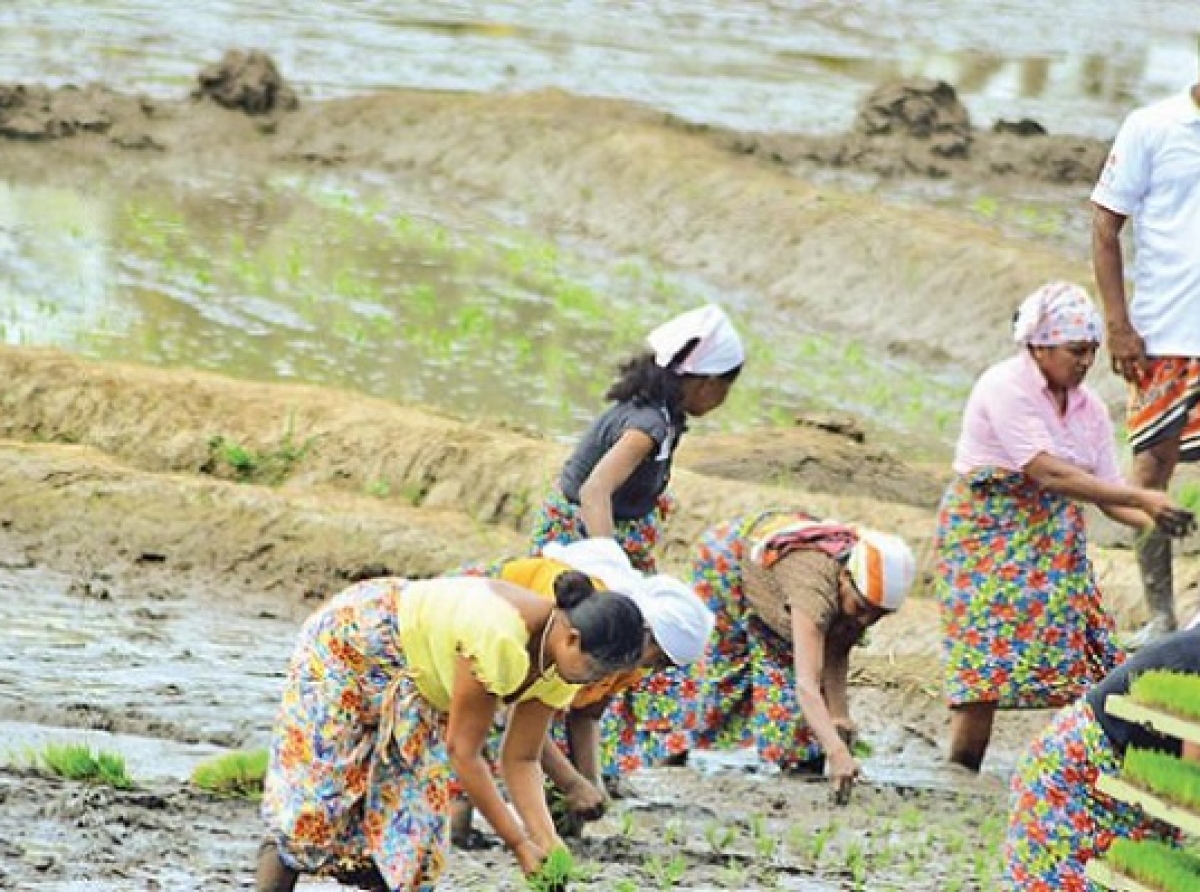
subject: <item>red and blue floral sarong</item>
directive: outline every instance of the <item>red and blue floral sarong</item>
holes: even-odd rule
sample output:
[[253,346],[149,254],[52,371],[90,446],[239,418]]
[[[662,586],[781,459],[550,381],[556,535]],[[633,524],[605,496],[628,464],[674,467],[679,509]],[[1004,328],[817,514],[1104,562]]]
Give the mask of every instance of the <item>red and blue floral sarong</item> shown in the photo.
[[1002,708],[1039,708],[1068,704],[1124,660],[1114,641],[1112,618],[1104,611],[1087,553],[1083,511],[1078,503],[1045,490],[1025,474],[986,468],[955,480],[944,495],[939,512],[936,548],[936,589],[942,620],[946,696],[950,705],[992,701]]

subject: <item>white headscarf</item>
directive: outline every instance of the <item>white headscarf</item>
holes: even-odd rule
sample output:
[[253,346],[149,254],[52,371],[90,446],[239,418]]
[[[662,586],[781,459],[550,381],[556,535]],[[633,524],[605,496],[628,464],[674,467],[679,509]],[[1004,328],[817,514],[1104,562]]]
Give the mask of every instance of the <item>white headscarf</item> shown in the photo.
[[715,625],[715,616],[690,587],[677,578],[662,573],[644,578],[643,584],[631,596],[642,612],[654,638],[667,657],[677,666],[689,665],[699,659],[704,653]]
[[646,577],[633,568],[626,553],[616,541],[610,538],[590,538],[568,544],[550,543],[543,548],[543,555],[600,580],[608,589],[629,595],[638,606],[655,641],[676,666],[690,665],[704,653],[715,624],[715,616],[689,586],[672,576],[662,574]]
[[[711,376],[723,375],[743,365],[745,361],[745,352],[740,338],[724,311],[716,304],[709,304],[676,317],[653,330],[646,340],[654,352],[656,365],[684,374]],[[671,363],[691,340],[697,340],[696,346],[679,365],[672,367]]]

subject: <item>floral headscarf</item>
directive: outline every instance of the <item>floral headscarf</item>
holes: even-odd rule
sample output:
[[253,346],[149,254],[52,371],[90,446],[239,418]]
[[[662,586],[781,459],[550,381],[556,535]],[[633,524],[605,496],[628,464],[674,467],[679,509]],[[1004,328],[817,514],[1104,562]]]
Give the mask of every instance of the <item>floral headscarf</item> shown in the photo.
[[1098,343],[1102,340],[1103,328],[1101,317],[1084,288],[1073,283],[1053,282],[1042,286],[1023,301],[1014,318],[1014,338],[1017,343],[1028,346],[1057,346],[1078,342]]

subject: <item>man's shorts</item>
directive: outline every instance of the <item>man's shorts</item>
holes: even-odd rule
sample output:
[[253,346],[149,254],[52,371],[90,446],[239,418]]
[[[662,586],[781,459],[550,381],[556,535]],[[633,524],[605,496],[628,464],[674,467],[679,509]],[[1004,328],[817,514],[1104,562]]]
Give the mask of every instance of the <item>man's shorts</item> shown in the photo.
[[1178,357],[1155,357],[1149,359],[1142,380],[1131,388],[1127,424],[1130,445],[1135,454],[1146,450],[1164,440],[1178,437],[1180,441],[1180,461],[1195,461],[1200,459],[1200,358]]

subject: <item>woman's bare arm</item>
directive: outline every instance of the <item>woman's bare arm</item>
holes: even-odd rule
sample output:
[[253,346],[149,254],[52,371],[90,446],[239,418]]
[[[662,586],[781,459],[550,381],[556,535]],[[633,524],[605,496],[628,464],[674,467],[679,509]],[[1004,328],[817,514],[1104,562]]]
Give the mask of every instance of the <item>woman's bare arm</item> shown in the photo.
[[612,510],[612,497],[656,447],[655,440],[641,430],[628,430],[598,462],[580,488],[580,514],[589,537],[612,537],[615,527]]

